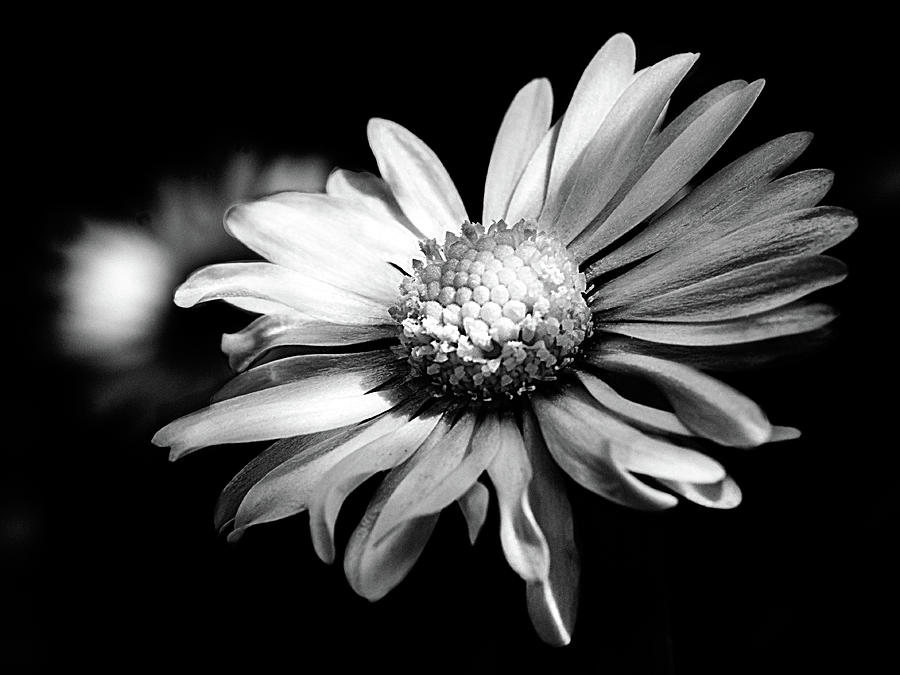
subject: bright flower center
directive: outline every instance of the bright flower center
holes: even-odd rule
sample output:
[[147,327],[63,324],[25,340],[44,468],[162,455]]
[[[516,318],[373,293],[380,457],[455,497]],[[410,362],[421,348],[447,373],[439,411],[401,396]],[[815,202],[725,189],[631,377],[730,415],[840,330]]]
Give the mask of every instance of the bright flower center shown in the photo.
[[534,381],[553,379],[557,370],[569,363],[590,330],[590,313],[583,296],[586,281],[564,247],[553,238],[536,230],[534,224],[522,221],[511,227],[499,220],[486,231],[480,224],[464,223],[461,237],[448,233],[443,248],[432,239],[421,246],[427,261],[414,261],[414,274],[402,282],[400,305],[391,309],[391,314],[402,326],[401,342],[409,351],[409,362],[415,374],[427,377],[439,394],[458,394],[488,401],[499,396],[512,397],[534,389]]

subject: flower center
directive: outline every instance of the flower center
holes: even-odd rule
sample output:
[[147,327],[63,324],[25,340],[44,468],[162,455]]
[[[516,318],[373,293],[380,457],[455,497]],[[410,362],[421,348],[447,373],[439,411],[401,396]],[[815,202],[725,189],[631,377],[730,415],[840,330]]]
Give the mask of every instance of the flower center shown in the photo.
[[427,261],[413,261],[414,273],[402,282],[400,305],[391,309],[391,316],[401,324],[401,342],[409,350],[409,362],[415,374],[428,378],[438,394],[464,395],[487,401],[500,396],[513,397],[534,389],[536,381],[554,379],[557,370],[569,363],[590,331],[590,313],[584,298],[585,278],[559,241],[537,230],[533,223],[522,221],[511,227],[501,220],[487,230],[480,224],[464,223],[461,237],[448,232],[442,248],[433,239],[421,245]]

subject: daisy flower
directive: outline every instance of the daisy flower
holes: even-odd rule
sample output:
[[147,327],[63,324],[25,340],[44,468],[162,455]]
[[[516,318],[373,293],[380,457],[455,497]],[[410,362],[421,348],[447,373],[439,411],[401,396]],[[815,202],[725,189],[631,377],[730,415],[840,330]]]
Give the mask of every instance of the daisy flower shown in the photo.
[[[456,503],[465,516],[473,542],[484,521],[492,484],[500,516],[500,541],[509,564],[526,582],[528,611],[540,638],[557,645],[571,641],[580,572],[567,487],[569,480],[619,505],[647,511],[667,510],[683,499],[714,508],[736,507],[741,493],[722,465],[701,451],[719,446],[746,448],[797,436],[797,430],[772,425],[758,405],[728,385],[681,361],[659,356],[673,346],[687,351],[761,341],[816,330],[835,317],[831,309],[803,298],[845,277],[843,263],[821,254],[853,231],[856,219],[843,209],[816,206],[831,186],[829,171],[809,170],[778,177],[812,140],[808,133],[790,133],[751,151],[692,187],[693,179],[738,126],[759,96],[763,82],[730,81],[713,89],[665,124],[669,99],[698,57],[681,53],[636,72],[633,40],[621,33],[608,40],[587,67],[564,113],[553,123],[551,85],[537,78],[518,92],[501,123],[488,166],[480,224],[471,220],[445,167],[423,141],[393,121],[371,119],[367,134],[381,176],[337,170],[329,177],[325,194],[282,193],[228,209],[225,229],[269,261],[215,265],[196,271],[175,293],[178,306],[221,299],[261,315],[241,332],[223,335],[222,346],[237,374],[208,407],[170,423],[152,439],[177,459],[210,444],[276,440],[224,487],[215,521],[234,540],[250,527],[307,511],[313,546],[324,562],[335,560],[335,522],[346,496],[376,473],[387,472],[345,548],[344,571],[353,590],[372,601],[382,597],[404,578],[423,550],[442,510]],[[656,407],[622,395],[622,376],[646,380],[669,404]]]

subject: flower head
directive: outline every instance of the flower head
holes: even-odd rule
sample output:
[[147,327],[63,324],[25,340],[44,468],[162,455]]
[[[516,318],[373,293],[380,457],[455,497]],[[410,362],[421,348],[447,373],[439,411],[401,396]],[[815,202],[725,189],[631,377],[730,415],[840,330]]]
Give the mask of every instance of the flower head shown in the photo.
[[[620,505],[650,511],[671,508],[679,498],[724,509],[738,505],[741,493],[722,465],[701,451],[713,446],[749,447],[797,436],[796,429],[773,426],[756,404],[729,386],[655,349],[673,345],[690,350],[760,341],[815,330],[834,318],[833,311],[804,297],[844,278],[844,266],[821,253],[851,233],[856,219],[843,210],[816,206],[831,185],[830,172],[815,170],[777,177],[809,145],[809,133],[786,134],[748,153],[693,187],[691,181],[741,122],[761,92],[763,82],[732,81],[717,87],[665,124],[669,97],[698,57],[680,54],[637,72],[631,38],[617,34],[592,59],[562,116],[553,124],[549,82],[535,79],[517,94],[501,124],[488,167],[481,223],[471,221],[449,175],[432,150],[408,130],[388,120],[372,119],[367,133],[381,176],[335,170],[323,195],[284,193],[230,208],[225,228],[270,262],[217,265],[198,270],[178,290],[175,301],[182,306],[221,299],[261,315],[245,329],[223,337],[222,347],[239,374],[217,394],[211,406],[170,423],[153,438],[176,458],[212,444],[279,439],[233,478],[220,497],[216,521],[235,540],[246,528],[309,510],[313,546],[324,561],[335,559],[334,525],[345,496],[374,474],[388,471],[346,547],[343,566],[353,590],[370,599],[380,598],[403,579],[422,551],[442,509],[456,502],[466,518],[473,541],[482,526],[490,496],[480,477],[492,483],[500,513],[501,542],[509,564],[526,582],[529,611],[539,635],[548,642],[565,645],[572,636],[580,571],[564,477]],[[654,384],[669,403],[665,409],[627,398],[612,387],[608,374],[634,376]]]

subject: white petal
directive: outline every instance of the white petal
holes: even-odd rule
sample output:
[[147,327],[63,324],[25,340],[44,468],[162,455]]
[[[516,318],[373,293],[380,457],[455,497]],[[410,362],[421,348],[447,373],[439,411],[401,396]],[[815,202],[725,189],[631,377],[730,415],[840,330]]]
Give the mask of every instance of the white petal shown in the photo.
[[271,261],[324,283],[373,299],[386,305],[395,302],[402,274],[387,262],[382,250],[368,246],[371,236],[362,236],[355,219],[359,209],[348,202],[324,195],[282,193],[266,199],[230,207],[225,217],[226,229],[250,248]]
[[592,397],[606,408],[623,418],[630,423],[647,429],[652,432],[685,436],[695,436],[695,434],[682,423],[675,414],[631,401],[623,397],[601,379],[583,371],[578,371],[577,375]]
[[498,450],[487,470],[497,495],[500,515],[500,537],[505,556],[511,568],[527,582],[541,581],[549,575],[550,554],[546,539],[536,520],[531,507],[528,491],[534,473],[523,441],[520,435],[513,443],[506,444]]
[[770,311],[795,301],[817,290],[838,283],[847,276],[846,266],[839,260],[826,256],[805,256],[801,255],[762,262],[739,269],[606,312],[601,312],[598,316],[600,322],[615,320],[637,320],[687,322],[708,322],[729,320]]
[[[455,427],[450,416],[444,415],[420,449],[408,460],[390,471],[376,492],[364,516],[351,536],[344,558],[344,572],[353,590],[363,597],[374,601],[384,596],[404,578],[420,555],[438,518],[438,513],[403,521],[388,532],[376,538],[373,534],[379,523],[384,509],[413,471],[426,459],[448,467],[458,464],[468,444],[473,423],[472,414],[468,412]],[[441,450],[446,450],[447,458],[434,457]],[[401,494],[409,495],[408,487]]]
[[598,275],[661,250],[687,233],[694,230],[702,223],[715,222],[726,215],[735,204],[757,192],[800,155],[810,143],[813,135],[806,133],[797,133],[783,136],[763,145],[738,159],[705,181],[687,196],[623,245],[602,258],[591,270],[591,276]]
[[559,135],[553,156],[547,193],[549,202],[554,194],[567,192],[574,178],[573,170],[577,165],[582,153],[597,132],[607,115],[632,80],[635,61],[635,47],[631,38],[622,32],[608,40],[593,58],[582,75],[561,121]]
[[258,318],[242,330],[231,334],[223,334],[221,344],[222,351],[229,357],[229,364],[234,370],[243,371],[255,360],[270,349],[281,346],[326,346],[333,347],[364,343],[386,338],[396,337],[398,330],[396,325],[358,325],[338,324],[306,318],[293,314],[274,314]]
[[[345,289],[337,287],[284,267],[263,262],[246,262],[211,265],[197,270],[175,292],[175,303],[181,307],[191,307],[199,303],[217,300],[232,302],[236,299],[257,299],[276,307],[285,307],[318,320],[353,325],[377,325],[391,322],[386,302],[380,302]],[[399,296],[399,278],[393,300]],[[258,310],[269,306],[257,306]]]
[[486,519],[489,502],[489,493],[486,487],[480,482],[476,481],[457,501],[466,521],[470,543],[474,545]]
[[310,516],[310,533],[316,552],[324,562],[331,563],[334,559],[334,528],[341,506],[348,495],[370,477],[381,471],[392,469],[407,460],[420,446],[434,429],[443,410],[434,408],[411,419],[399,429],[361,447],[338,462],[322,476],[308,500]]
[[848,211],[834,207],[815,207],[785,214],[750,224],[730,233],[711,232],[704,238],[694,241],[689,248],[677,245],[665,250],[609,283],[603,285],[592,299],[592,306],[607,308],[655,297],[672,289],[684,288],[692,284],[767,260],[802,255],[806,256],[818,254],[832,247],[850,235],[856,228],[856,218]]
[[740,488],[730,476],[726,476],[722,481],[711,484],[698,485],[686,482],[668,481],[660,481],[665,485],[690,501],[709,508],[724,509],[731,509],[736,507],[741,503],[742,495]]
[[422,239],[423,235],[414,226],[405,215],[387,185],[381,178],[366,172],[357,172],[341,169],[336,169],[328,177],[326,188],[328,194],[337,197],[356,202],[365,208],[374,217],[384,222],[393,222],[405,229],[417,240]]
[[243,498],[252,487],[269,472],[285,462],[328,440],[345,434],[355,427],[363,427],[369,423],[365,422],[359,425],[353,425],[310,434],[283,439],[272,444],[247,464],[233,477],[222,491],[216,505],[214,520],[216,528],[221,532],[232,522]]
[[758,81],[738,92],[730,94],[712,106],[692,123],[664,150],[608,217],[603,214],[570,245],[570,251],[578,261],[584,261],[622,236],[654,212],[689,181],[709,160],[728,138],[750,109],[762,89],[762,81]]
[[523,415],[523,430],[524,444],[533,474],[521,501],[524,516],[527,512],[535,527],[535,533],[546,543],[539,547],[542,553],[545,549],[549,557],[535,566],[535,571],[541,571],[541,576],[535,580],[527,579],[526,594],[530,619],[541,639],[552,645],[565,645],[570,642],[577,612],[580,575],[580,561],[574,538],[572,514],[562,475],[550,455],[533,413],[526,409]]
[[549,129],[534,152],[514,189],[504,220],[512,225],[522,219],[537,220],[543,207],[546,194],[550,168],[560,128],[560,121],[556,121]]
[[568,243],[592,221],[615,194],[633,169],[654,125],[675,88],[696,60],[698,55],[684,54],[671,57],[646,70],[631,83],[612,108],[572,169],[574,176],[567,182],[570,189],[549,194],[538,225],[553,232],[564,243]]
[[835,310],[827,305],[800,301],[771,311],[729,321],[701,323],[653,322],[599,322],[594,325],[595,330],[602,330],[653,342],[687,346],[708,346],[745,343],[813,331],[826,325],[837,316]]
[[315,379],[287,384],[220,402],[172,422],[156,433],[151,442],[158,446],[171,448],[170,459],[177,459],[197,449],[211,445],[276,439],[322,431],[371,418],[395,406],[398,402],[398,393],[394,391],[379,391],[366,394],[359,394],[358,377],[351,377],[349,387],[342,386],[343,381],[332,378],[327,382]]
[[[405,427],[413,411],[410,405],[403,405],[379,417],[367,425],[357,427],[318,444],[293,457],[271,470],[250,489],[242,500],[235,516],[235,528],[228,539],[233,540],[241,535],[248,527],[285,518],[305,510],[319,482],[328,471],[342,460],[373,442],[392,442],[398,432]],[[403,435],[396,439],[402,444]]]
[[602,425],[607,419],[598,422],[597,407],[587,402],[582,391],[573,388],[553,396],[539,395],[533,397],[532,403],[540,424],[541,432],[553,457],[562,469],[574,480],[587,489],[621,505],[642,510],[657,510],[670,508],[676,504],[677,500],[644,484],[629,474],[621,463],[629,449],[603,429]]
[[[371,532],[372,544],[377,547],[381,539],[401,523],[423,516],[439,512],[465,493],[475,481],[489,460],[475,463],[458,471],[466,455],[476,427],[476,414],[466,411],[439,443],[425,443],[410,461],[405,477],[397,486],[383,506],[381,513]],[[496,448],[480,442],[471,453],[487,457]]]
[[443,241],[445,232],[458,233],[463,222],[468,220],[463,203],[448,173],[436,155],[427,145],[405,128],[391,121],[376,118],[369,121],[368,138],[382,177],[390,187],[393,194],[405,214],[418,230],[427,237]]
[[484,204],[482,222],[487,224],[505,217],[514,189],[526,166],[549,128],[552,114],[553,100],[550,84],[546,79],[535,79],[519,91],[505,114],[495,141],[488,169],[484,192]]
[[605,353],[593,352],[588,355],[588,360],[599,367],[644,377],[656,384],[666,396],[683,423],[698,434],[723,445],[739,447],[753,447],[769,441],[771,433],[771,425],[764,414],[754,402],[731,387],[693,368],[655,357],[617,351]]
[[303,381],[312,387],[333,385],[346,395],[365,394],[409,372],[408,365],[390,350],[383,349],[355,353],[337,354],[307,354],[278,359],[252,368],[234,377],[212,396],[212,401],[217,402],[289,383]]

